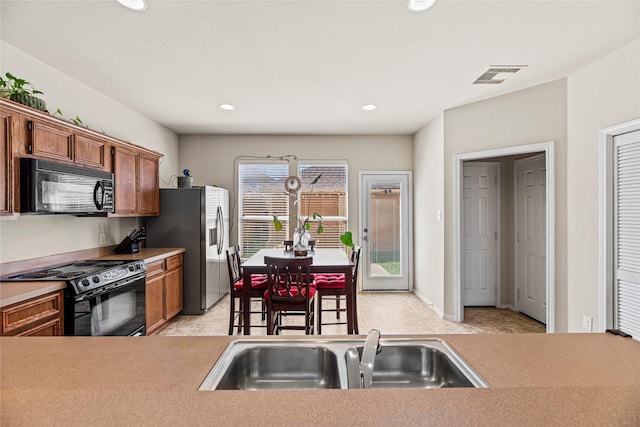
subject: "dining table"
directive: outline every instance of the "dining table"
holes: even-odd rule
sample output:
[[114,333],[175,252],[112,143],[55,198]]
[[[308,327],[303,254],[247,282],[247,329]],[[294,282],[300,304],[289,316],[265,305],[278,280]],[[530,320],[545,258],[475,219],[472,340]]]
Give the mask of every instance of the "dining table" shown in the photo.
[[[270,249],[261,249],[241,264],[243,283],[243,328],[245,336],[250,334],[251,318],[250,308],[251,298],[251,275],[267,274],[267,266],[264,261],[264,257],[295,258],[294,251],[287,251],[282,248],[272,248]],[[353,270],[354,265],[345,251],[337,248],[316,248],[312,251],[309,251],[307,256],[312,256],[313,260],[310,269],[312,273],[343,273],[345,277],[345,284],[352,284]],[[355,311],[355,290],[354,286],[345,285],[345,294],[347,309],[347,334],[358,334],[357,319]]]

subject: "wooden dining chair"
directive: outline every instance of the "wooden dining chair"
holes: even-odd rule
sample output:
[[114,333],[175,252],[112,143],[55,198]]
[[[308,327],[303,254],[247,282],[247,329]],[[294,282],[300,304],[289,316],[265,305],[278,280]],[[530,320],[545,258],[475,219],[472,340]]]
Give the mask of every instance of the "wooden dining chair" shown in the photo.
[[[250,310],[250,314],[255,314],[260,313],[264,321],[266,317],[266,302],[264,298],[264,293],[267,288],[267,280],[266,275],[254,275],[251,279],[251,301],[260,301],[261,311],[251,311],[251,303],[248,307],[244,307],[243,298],[243,275],[241,270],[240,247],[237,245],[226,250],[230,284],[229,292],[230,300],[229,335],[233,335],[233,329],[237,326],[237,334],[243,333],[243,315],[245,309]],[[255,327],[266,327],[266,325],[252,325]],[[238,300],[238,306],[236,309],[236,300]]]
[[[343,321],[340,320],[340,314],[344,312],[346,314],[347,310],[353,310],[353,324],[354,333],[358,335],[357,310],[357,301],[356,297],[357,291],[357,280],[361,248],[355,244],[352,249],[351,257],[351,261],[353,265],[352,282],[348,285],[352,287],[352,294],[353,296],[352,307],[348,307],[346,303],[346,286],[344,274],[316,274],[314,278],[318,302],[318,324],[317,328],[318,334],[322,334],[322,325],[333,325],[346,324],[349,316]],[[335,308],[325,308],[323,305],[323,298],[329,298],[335,301]],[[323,321],[323,313],[335,313],[336,321]],[[344,302],[344,307],[340,307],[342,302]]]
[[[284,329],[304,330],[306,335],[313,334],[314,328],[314,314],[315,288],[312,284],[312,277],[310,273],[310,267],[313,261],[312,257],[281,258],[271,257],[265,257],[264,261],[267,266],[267,272],[268,288],[264,293],[267,304],[267,335],[277,334]],[[284,314],[289,315],[300,315],[304,317],[304,324],[283,324],[282,319]]]

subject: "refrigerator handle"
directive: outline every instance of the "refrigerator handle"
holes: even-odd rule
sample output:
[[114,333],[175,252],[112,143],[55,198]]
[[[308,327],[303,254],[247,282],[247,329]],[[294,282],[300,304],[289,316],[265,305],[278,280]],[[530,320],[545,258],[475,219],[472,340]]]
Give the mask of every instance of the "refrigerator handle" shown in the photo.
[[218,251],[218,255],[221,255],[223,246],[224,246],[224,222],[223,217],[222,210],[220,206],[218,206],[217,211],[217,227],[216,227],[218,232],[217,235],[217,242],[218,246],[217,251]]

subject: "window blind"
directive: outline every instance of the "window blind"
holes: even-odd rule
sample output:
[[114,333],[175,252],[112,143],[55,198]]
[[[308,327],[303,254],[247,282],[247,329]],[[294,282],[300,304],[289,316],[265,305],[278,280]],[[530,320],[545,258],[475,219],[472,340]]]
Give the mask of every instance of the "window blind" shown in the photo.
[[[317,233],[318,222],[311,220],[311,235],[317,242],[317,247],[334,248],[343,248],[339,236],[347,230],[348,222],[348,214],[347,210],[348,202],[348,166],[346,162],[322,162],[300,161],[298,165],[298,174],[302,183],[300,198],[299,215],[312,217],[315,212],[322,216],[323,233]],[[321,177],[315,185],[310,184],[319,176]]]
[[[247,258],[264,248],[272,248],[281,245],[289,234],[289,197],[285,190],[284,183],[289,173],[288,163],[272,162],[270,163],[242,163],[238,165],[238,184],[239,240],[243,257]],[[273,214],[277,215],[283,226],[282,231],[276,231],[273,222]]]
[[615,163],[614,220],[615,232],[615,259],[616,271],[615,275],[616,327],[622,331],[632,335],[634,339],[640,340],[640,130],[614,137]]

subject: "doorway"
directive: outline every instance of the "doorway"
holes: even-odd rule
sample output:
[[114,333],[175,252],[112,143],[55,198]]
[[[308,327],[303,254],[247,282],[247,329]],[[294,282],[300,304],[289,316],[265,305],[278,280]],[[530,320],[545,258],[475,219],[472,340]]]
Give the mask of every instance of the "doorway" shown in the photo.
[[545,232],[546,224],[545,218],[546,194],[546,168],[544,155],[537,155],[515,161],[515,262],[515,287],[516,291],[515,306],[516,310],[533,318],[542,323],[546,323],[546,294],[545,279],[546,257]]
[[360,207],[359,211],[362,241],[361,266],[362,290],[377,290],[410,291],[412,268],[411,194],[412,176],[410,171],[394,172],[367,172],[359,172],[359,181]]
[[462,208],[463,212],[462,241],[463,246],[462,269],[463,300],[464,306],[496,306],[498,295],[500,248],[498,237],[500,208],[499,195],[499,162],[464,162],[462,189]]
[[640,174],[640,119],[606,128],[600,131],[600,220],[599,227],[600,249],[600,322],[598,330],[617,329],[640,341],[640,263],[640,252],[637,245],[640,235],[637,201],[640,195],[640,186],[638,178]]
[[[544,245],[545,251],[543,280],[546,323],[546,332],[555,331],[555,268],[555,218],[554,195],[555,191],[554,164],[554,142],[549,142],[504,148],[473,153],[462,154],[455,157],[455,167],[454,186],[456,193],[454,199],[454,284],[455,320],[459,322],[464,321],[464,247],[464,167],[472,161],[481,162],[495,161],[509,156],[528,157],[534,154],[542,154],[544,159],[544,197],[547,202],[543,209],[544,233]],[[503,296],[495,299],[495,307],[517,309],[515,278],[507,279],[515,274],[515,229],[514,221],[515,215],[515,207],[509,208],[509,203],[505,203],[502,209],[503,214],[498,229],[500,252],[499,270],[503,272],[511,268],[511,273],[500,276],[497,287],[499,296],[501,291]],[[508,197],[513,199],[513,183]],[[509,180],[505,171],[503,181]],[[501,193],[507,197],[501,188]]]

